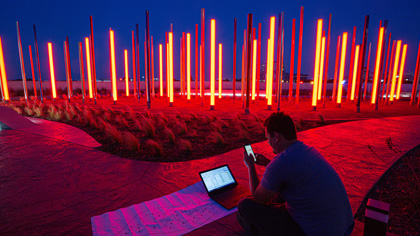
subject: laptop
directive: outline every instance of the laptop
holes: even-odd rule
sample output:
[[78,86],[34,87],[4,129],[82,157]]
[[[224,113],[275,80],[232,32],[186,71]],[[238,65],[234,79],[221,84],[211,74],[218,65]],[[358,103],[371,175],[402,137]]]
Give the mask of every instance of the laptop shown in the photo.
[[242,186],[237,183],[230,170],[228,165],[224,165],[212,169],[200,172],[199,174],[205,187],[209,197],[227,209],[231,209],[237,206],[238,201],[243,198],[252,195],[249,189]]

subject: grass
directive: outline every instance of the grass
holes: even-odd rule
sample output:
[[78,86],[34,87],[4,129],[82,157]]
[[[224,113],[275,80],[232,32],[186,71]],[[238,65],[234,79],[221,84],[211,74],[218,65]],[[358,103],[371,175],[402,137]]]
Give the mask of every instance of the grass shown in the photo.
[[104,122],[105,127],[105,132],[108,137],[113,141],[115,142],[122,143],[123,138],[121,132],[119,131],[112,125],[107,122]]
[[192,150],[192,146],[190,141],[185,139],[180,139],[179,141],[179,145],[181,149],[181,150],[189,152],[193,151]]
[[208,135],[208,138],[209,142],[220,146],[225,144],[225,142],[223,138],[219,132],[214,131],[212,132]]
[[140,144],[139,140],[136,136],[129,132],[122,132],[123,139],[123,143],[125,147],[131,151],[132,151],[136,152],[140,150]]
[[151,138],[155,136],[155,130],[154,121],[150,118],[145,118],[141,120],[142,130],[144,133],[146,137]]
[[146,142],[146,147],[152,151],[153,153],[153,155],[158,156],[162,156],[163,154],[163,149],[161,145],[157,142],[151,139],[148,139]]
[[168,127],[165,127],[163,131],[164,134],[171,144],[174,144],[176,139],[174,134],[172,130]]

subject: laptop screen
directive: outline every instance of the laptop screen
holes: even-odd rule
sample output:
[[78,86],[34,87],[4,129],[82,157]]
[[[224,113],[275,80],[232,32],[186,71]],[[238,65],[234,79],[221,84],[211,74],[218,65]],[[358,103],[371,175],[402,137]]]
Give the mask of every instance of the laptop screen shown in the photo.
[[235,181],[227,165],[220,167],[208,171],[202,172],[200,174],[204,184],[208,191],[209,192],[229,185],[235,183]]

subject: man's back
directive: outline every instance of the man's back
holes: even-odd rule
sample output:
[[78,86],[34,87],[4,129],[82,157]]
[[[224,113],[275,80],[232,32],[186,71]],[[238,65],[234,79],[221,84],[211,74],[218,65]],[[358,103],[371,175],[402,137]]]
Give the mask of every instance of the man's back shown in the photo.
[[342,182],[339,176],[333,168],[316,149],[308,146],[299,141],[297,141],[280,154],[275,157],[267,167],[261,182],[264,187],[272,191],[278,191],[283,199],[286,201],[286,207],[289,213],[296,222],[300,225],[307,235],[346,235],[347,230],[351,230],[353,222],[353,217],[347,195]]

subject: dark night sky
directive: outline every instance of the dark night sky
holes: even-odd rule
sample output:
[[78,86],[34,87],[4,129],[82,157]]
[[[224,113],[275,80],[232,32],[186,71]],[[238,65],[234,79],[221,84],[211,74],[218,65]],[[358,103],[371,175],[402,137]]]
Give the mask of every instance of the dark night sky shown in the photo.
[[[210,19],[216,19],[216,43],[223,43],[223,77],[232,78],[233,38],[233,17],[238,18],[238,58],[243,39],[243,31],[246,27],[247,13],[253,13],[255,27],[262,22],[262,43],[261,62],[265,63],[270,15],[277,17],[280,12],[285,11],[285,56],[284,60],[286,71],[289,72],[292,19],[296,17],[296,56],[298,43],[300,7],[305,6],[303,37],[302,72],[313,76],[313,65],[315,50],[316,24],[318,18],[324,18],[324,30],[327,30],[329,13],[332,13],[331,43],[330,47],[329,76],[333,77],[337,37],[345,31],[349,32],[346,66],[346,74],[348,73],[352,32],[353,26],[357,26],[356,44],[361,44],[365,14],[370,16],[368,42],[372,42],[370,70],[373,69],[380,20],[389,20],[388,32],[392,32],[392,39],[399,39],[408,44],[408,49],[405,72],[414,71],[420,34],[420,1],[373,1],[365,0],[343,1],[330,0],[318,1],[193,1],[82,1],[78,0],[68,1],[17,1],[3,1],[0,5],[0,35],[3,45],[7,75],[9,80],[21,78],[15,22],[19,20],[27,77],[31,78],[28,45],[34,45],[33,23],[37,28],[38,41],[40,53],[42,80],[50,80],[48,63],[47,42],[52,42],[55,62],[56,78],[65,80],[63,41],[69,36],[72,72],[73,79],[80,79],[77,42],[81,42],[90,34],[89,15],[93,15],[97,74],[98,79],[109,78],[109,28],[112,27],[115,32],[117,65],[117,78],[124,77],[123,49],[127,49],[131,54],[131,31],[135,29],[135,24],[139,22],[140,38],[140,46],[143,42],[145,25],[145,10],[150,10],[150,31],[154,37],[155,57],[155,67],[158,68],[158,44],[164,43],[165,31],[169,31],[170,23],[174,23],[174,75],[179,78],[179,39],[182,32],[191,32],[194,39],[195,24],[200,24],[200,8],[206,8],[206,78],[209,78]],[[141,75],[144,75],[144,61],[143,46],[140,50]],[[129,55],[129,73],[132,78],[131,58]],[[240,59],[236,67],[240,69]],[[195,53],[192,49],[192,61]],[[192,66],[192,75],[194,75],[194,66]],[[159,70],[155,69],[156,78]],[[296,59],[295,64],[295,74],[297,63]]]

